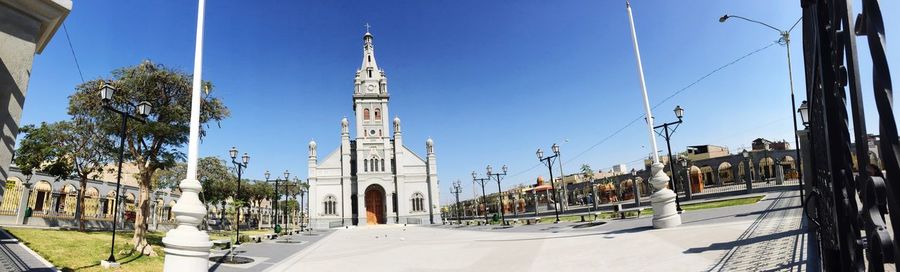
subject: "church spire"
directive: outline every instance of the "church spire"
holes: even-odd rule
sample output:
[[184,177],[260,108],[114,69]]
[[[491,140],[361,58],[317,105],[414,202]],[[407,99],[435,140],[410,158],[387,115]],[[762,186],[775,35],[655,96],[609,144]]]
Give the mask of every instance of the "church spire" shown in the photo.
[[[367,74],[362,76],[365,78],[378,78],[380,75],[380,70],[379,70],[375,60],[374,51],[373,41],[374,37],[369,31],[370,25],[365,23],[366,28],[366,32],[363,37],[364,41],[364,45],[363,60],[360,70]],[[370,69],[373,71],[370,76],[368,72],[364,72]]]

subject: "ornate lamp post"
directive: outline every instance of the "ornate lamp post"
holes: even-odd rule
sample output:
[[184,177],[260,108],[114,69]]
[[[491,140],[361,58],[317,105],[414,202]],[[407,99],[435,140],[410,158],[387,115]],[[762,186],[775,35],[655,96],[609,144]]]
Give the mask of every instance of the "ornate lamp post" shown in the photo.
[[118,165],[116,185],[116,204],[113,208],[113,224],[112,237],[110,249],[110,255],[103,265],[106,267],[113,267],[118,266],[114,255],[114,251],[117,223],[118,205],[121,193],[120,191],[122,172],[122,166],[124,158],[124,152],[125,140],[127,136],[127,123],[130,118],[142,123],[146,123],[146,119],[149,115],[152,107],[150,103],[146,101],[142,101],[136,105],[126,101],[127,106],[130,106],[136,115],[129,114],[127,110],[120,110],[116,105],[112,105],[113,97],[117,89],[108,83],[104,83],[100,88],[99,92],[102,100],[104,109],[115,113],[119,115],[121,120],[119,154],[117,163]]
[[461,226],[461,220],[460,211],[461,211],[460,207],[459,194],[462,190],[460,181],[458,180],[452,183],[451,192],[455,195],[456,199],[456,212],[457,221]]
[[746,166],[745,169],[745,174],[747,175],[746,180],[746,188],[748,194],[752,191],[752,174],[753,174],[752,170],[750,170],[751,161],[749,152],[746,149],[742,151],[742,156],[744,157]]
[[632,182],[632,190],[634,195],[635,203],[635,207],[640,207],[641,205],[640,199],[641,195],[640,184],[638,183],[637,176],[637,171],[634,169],[631,170]]
[[229,155],[231,159],[237,173],[237,189],[234,197],[235,203],[241,205],[236,205],[236,240],[235,245],[241,245],[240,236],[240,226],[241,222],[240,220],[241,210],[243,203],[238,202],[240,199],[241,182],[243,169],[245,169],[249,162],[249,156],[246,152],[241,158],[241,162],[237,161],[238,150],[233,146],[229,151]]
[[[674,166],[675,161],[674,160],[671,148],[670,141],[671,137],[675,132],[682,122],[684,111],[680,106],[676,106],[674,112],[678,120],[674,122],[666,123],[654,127],[654,129],[663,128],[663,133],[656,132],[660,135],[663,136],[666,141],[668,152],[670,172],[672,173],[672,179],[669,180],[669,184],[672,189],[676,194],[675,198],[676,210],[680,214],[682,211],[678,197],[677,192],[677,188],[676,186],[678,182],[676,177],[678,176],[675,171]],[[674,125],[674,126],[670,131],[669,127]]]
[[808,104],[806,100],[804,100],[800,106],[798,110],[801,116],[802,122],[804,126],[808,126],[809,124],[809,108]]
[[501,217],[501,225],[507,225],[505,218],[503,203],[502,199],[501,176],[506,176],[509,168],[505,165],[502,166],[502,173],[492,173],[492,168],[490,164],[486,168],[487,172],[486,173],[489,178],[493,176],[497,182],[498,188],[498,204],[499,210]]
[[[680,162],[681,166],[684,173],[684,180],[685,182],[683,184],[686,196],[688,200],[692,199],[692,188],[688,166],[688,162],[687,158],[681,157]],[[673,177],[675,175],[674,171],[673,173]]]
[[[558,192],[555,182],[553,178],[553,172],[552,168],[553,164],[553,160],[558,158],[560,153],[559,147],[555,142],[551,147],[552,152],[553,151],[554,155],[545,158],[542,149],[539,148],[536,152],[538,159],[547,166],[549,171],[551,183],[556,201],[554,201],[554,208],[556,219],[554,223],[558,223],[560,221],[559,216],[559,206],[558,208],[560,198]],[[535,203],[535,208],[537,211],[537,200]]]
[[298,206],[299,206],[300,210],[300,219],[299,217],[300,225],[300,231],[302,232],[304,229],[304,219],[305,211],[304,207],[305,199],[305,194],[307,190],[306,184],[308,184],[309,183],[305,183],[300,186],[299,191],[300,196],[301,200]]
[[[490,177],[486,178],[477,178],[477,175],[475,171],[472,172],[473,181],[477,181],[481,186],[482,190],[482,203],[485,207],[485,211],[483,212],[484,218],[486,224],[489,222],[487,214],[487,206],[485,190],[485,186],[486,182],[490,181]],[[476,211],[477,209],[478,208],[476,204]]]
[[[278,223],[279,218],[278,211],[278,200],[280,199],[280,195],[278,193],[279,183],[280,179],[277,177],[274,181],[275,185],[275,195],[273,209],[273,213],[275,226],[273,231],[276,233],[281,233],[281,227]],[[267,169],[264,175],[267,183],[272,181],[269,180],[271,175]],[[284,181],[287,181],[290,175],[291,174],[287,170],[283,173]]]

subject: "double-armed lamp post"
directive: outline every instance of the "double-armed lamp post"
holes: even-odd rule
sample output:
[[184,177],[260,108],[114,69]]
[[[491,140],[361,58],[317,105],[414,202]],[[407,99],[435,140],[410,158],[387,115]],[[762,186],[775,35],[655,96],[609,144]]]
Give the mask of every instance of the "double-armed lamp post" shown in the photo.
[[[478,178],[477,175],[475,171],[472,172],[473,181],[477,181],[481,186],[482,190],[482,205],[484,205],[484,212],[483,212],[485,223],[489,222],[487,214],[487,208],[486,199],[485,188],[484,188],[486,183],[491,180],[490,177],[486,178]],[[476,211],[478,207],[476,205]]]
[[240,234],[240,226],[241,222],[240,219],[241,211],[243,204],[240,200],[241,181],[242,177],[243,169],[247,168],[250,157],[246,152],[241,158],[241,162],[237,161],[238,150],[233,146],[229,151],[229,155],[231,159],[237,173],[237,189],[235,192],[234,198],[236,219],[236,240],[235,245],[241,245]]
[[456,199],[456,215],[458,224],[461,224],[461,219],[460,212],[461,212],[459,199],[459,195],[462,189],[461,186],[461,182],[458,180],[452,183],[451,192],[455,195]]
[[486,168],[487,172],[486,173],[489,178],[493,176],[497,182],[498,188],[498,206],[501,217],[501,225],[507,225],[505,219],[503,203],[502,199],[501,178],[502,176],[506,176],[508,171],[508,167],[504,164],[501,169],[503,173],[492,173],[492,168],[490,164]]
[[[536,152],[538,159],[548,167],[552,189],[553,189],[554,198],[556,198],[554,201],[554,208],[556,219],[554,223],[558,223],[560,221],[559,214],[559,207],[556,205],[561,205],[560,199],[555,181],[553,177],[553,170],[552,168],[554,159],[556,159],[559,157],[560,153],[559,145],[555,143],[550,147],[554,155],[548,157],[544,157],[543,151],[539,148]],[[535,201],[535,210],[537,210],[537,198]]]
[[[671,137],[675,132],[682,122],[684,111],[680,106],[676,106],[674,112],[678,120],[674,122],[666,123],[653,127],[656,129],[663,128],[663,133],[656,132],[663,137],[666,141],[668,151],[669,163],[670,170],[673,178],[669,180],[669,184],[672,189],[676,194],[675,201],[677,213],[681,213],[682,211],[677,193],[678,191],[676,185],[678,184],[677,179],[678,176],[675,171],[674,166],[675,161],[672,152],[670,141]],[[670,130],[669,126],[675,126]]]
[[[278,213],[278,200],[280,199],[280,195],[278,193],[279,183],[280,179],[276,178],[274,181],[275,185],[274,192],[275,195],[273,208],[274,210],[274,224],[275,222],[274,231],[276,233],[280,233],[281,228],[278,222],[279,218]],[[269,180],[271,176],[270,172],[267,170],[264,174],[267,183],[272,181]],[[284,180],[286,182],[289,178],[290,174],[288,170],[285,170],[283,174]]]
[[113,223],[112,238],[109,257],[106,261],[109,263],[115,263],[116,261],[114,254],[115,239],[116,233],[118,208],[120,201],[120,189],[122,173],[122,167],[124,156],[125,139],[127,138],[127,127],[128,119],[133,119],[144,124],[149,115],[152,107],[149,102],[143,101],[135,105],[129,102],[124,103],[135,111],[138,115],[133,115],[128,112],[131,110],[120,110],[117,105],[113,105],[113,97],[117,89],[108,83],[104,83],[99,89],[104,109],[120,115],[121,123],[119,153],[115,196],[117,197],[113,209]]

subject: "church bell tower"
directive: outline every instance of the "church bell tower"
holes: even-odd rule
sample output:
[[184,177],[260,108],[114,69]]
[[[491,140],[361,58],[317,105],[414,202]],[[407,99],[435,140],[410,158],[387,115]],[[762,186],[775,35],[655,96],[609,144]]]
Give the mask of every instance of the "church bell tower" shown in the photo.
[[372,142],[390,138],[388,112],[388,104],[389,96],[387,90],[387,79],[384,71],[380,69],[377,65],[374,54],[373,35],[368,32],[368,25],[367,31],[364,35],[363,58],[362,65],[357,71],[355,76],[354,85],[353,106],[356,117],[356,139],[365,142]]

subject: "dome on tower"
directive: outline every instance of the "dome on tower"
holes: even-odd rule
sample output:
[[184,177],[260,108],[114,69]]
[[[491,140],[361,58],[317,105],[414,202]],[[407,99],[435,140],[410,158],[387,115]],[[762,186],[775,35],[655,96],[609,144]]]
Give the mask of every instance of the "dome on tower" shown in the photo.
[[393,123],[395,126],[399,126],[401,123],[400,119],[398,118],[400,117],[396,117],[393,119]]
[[316,149],[317,145],[317,143],[313,140],[311,140],[308,145],[309,145],[310,150],[311,149]]
[[345,116],[343,119],[342,117],[341,123],[342,127],[348,127],[349,123],[348,119]]

